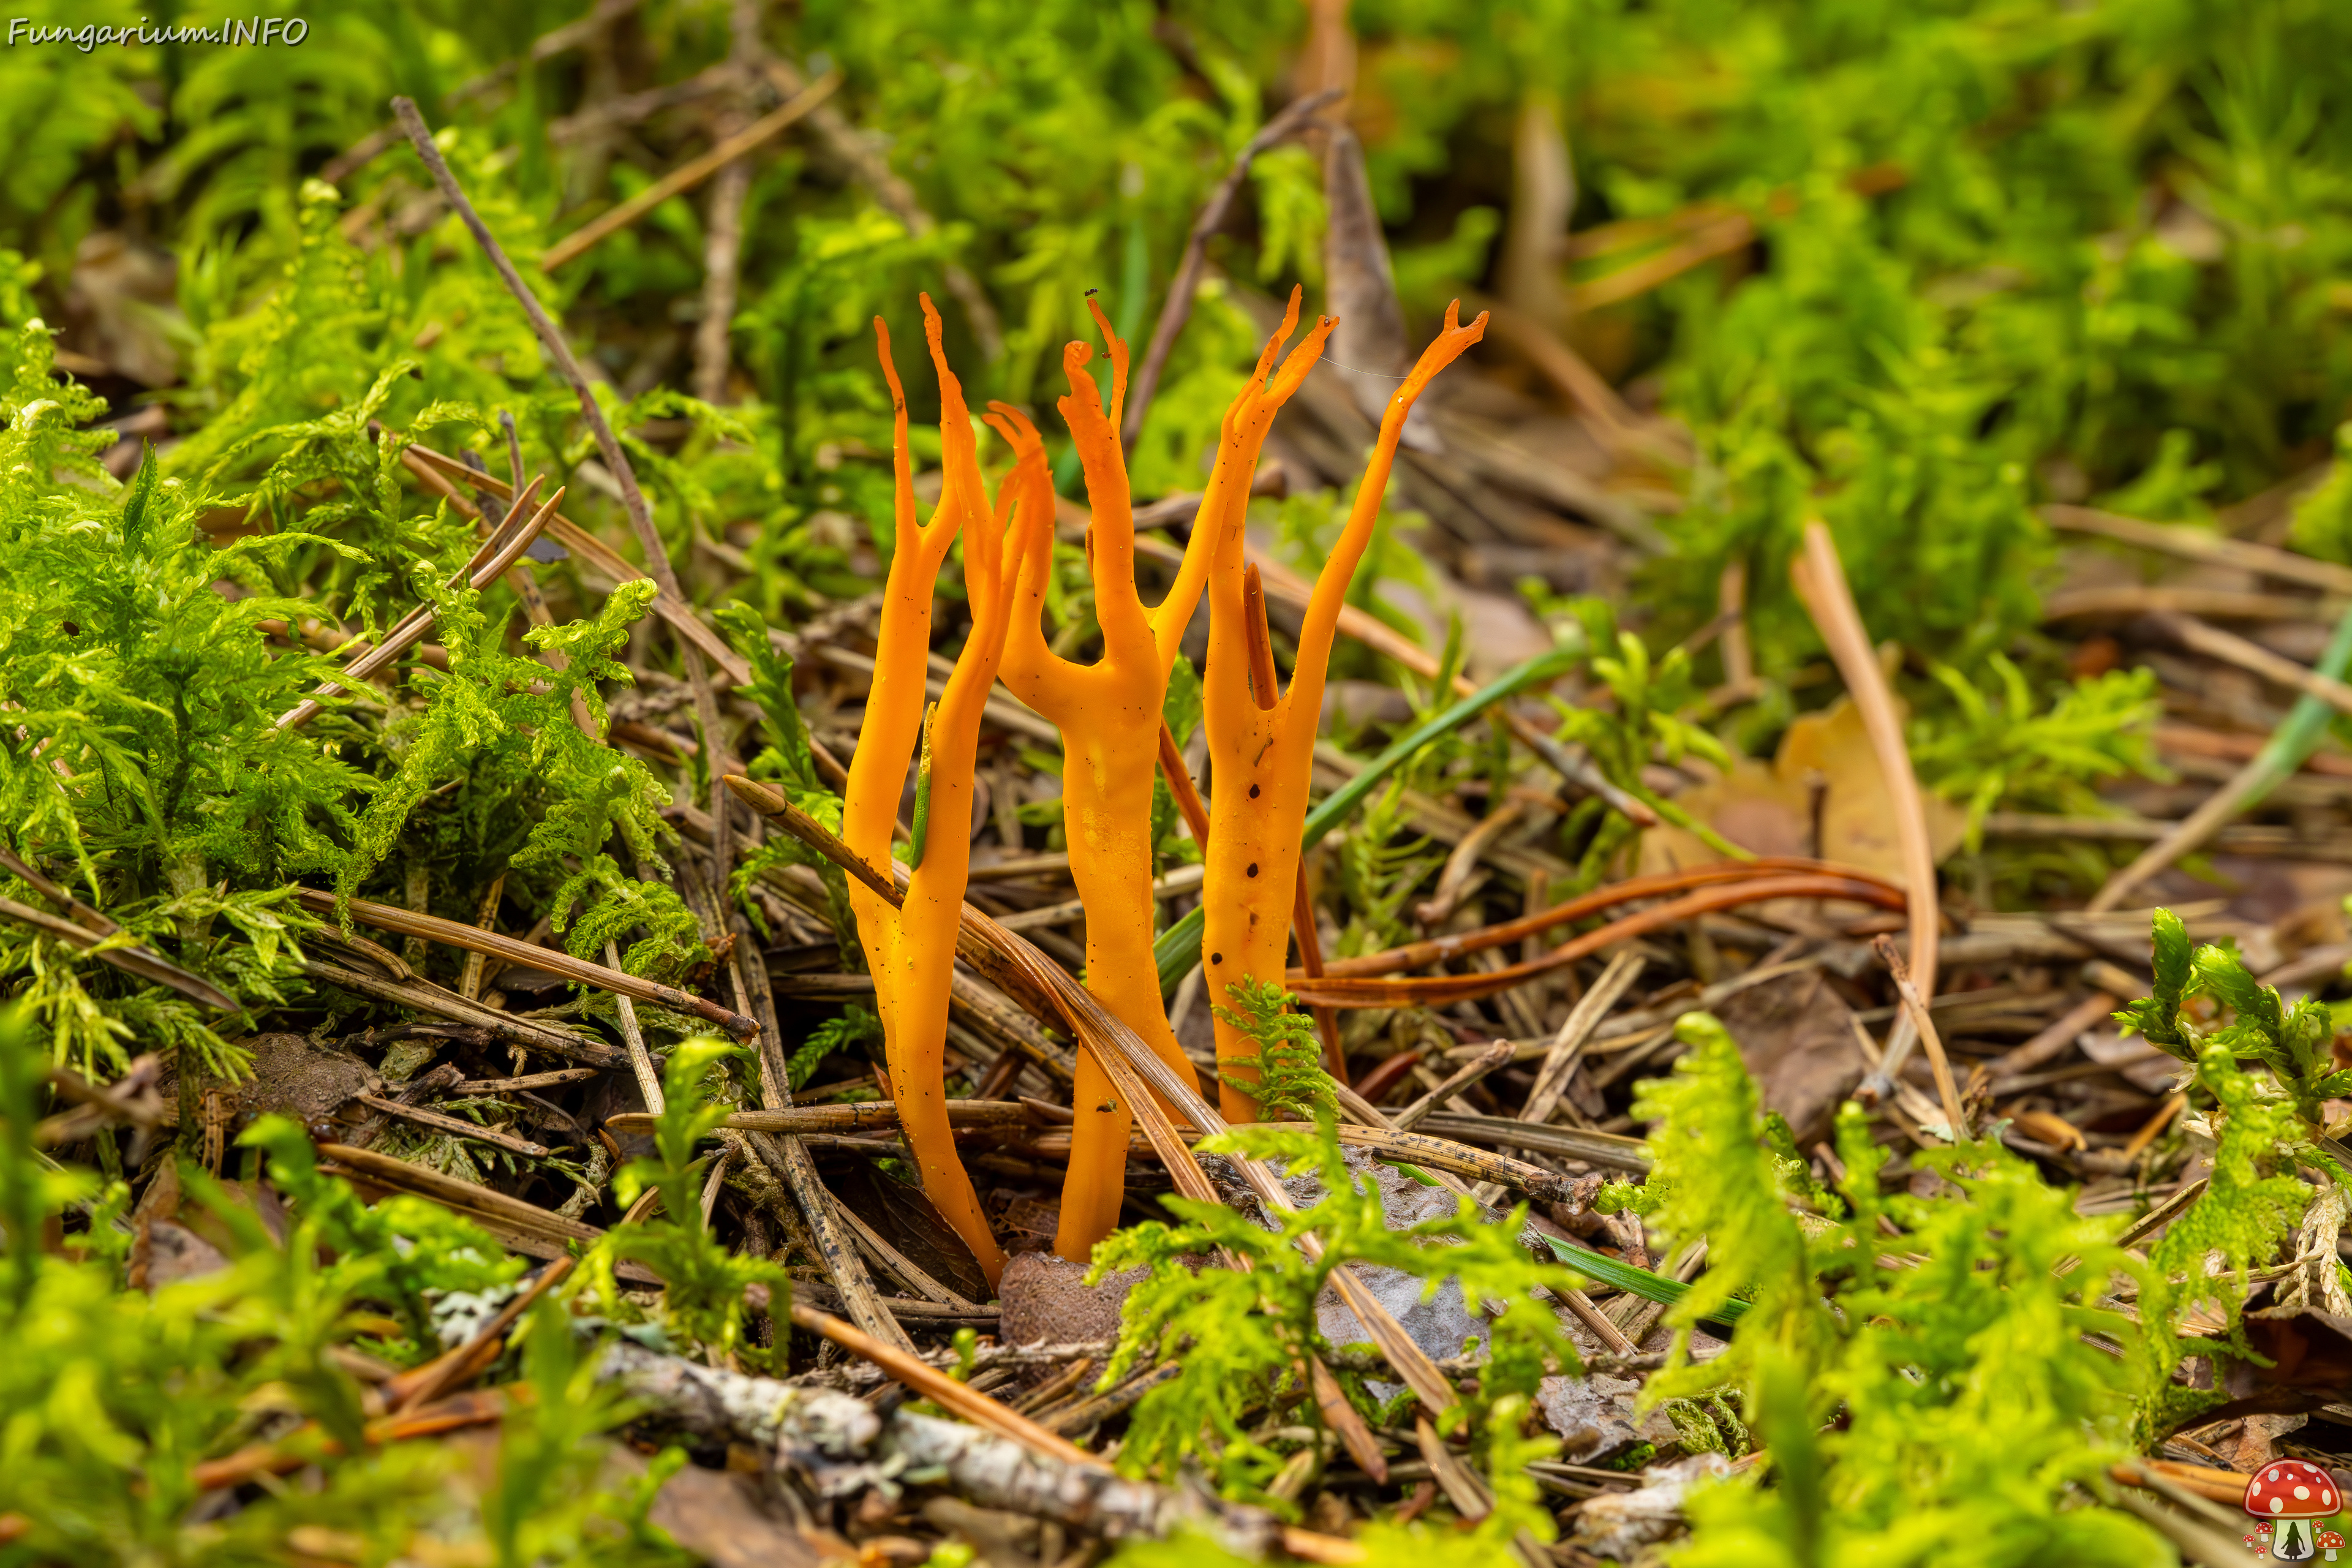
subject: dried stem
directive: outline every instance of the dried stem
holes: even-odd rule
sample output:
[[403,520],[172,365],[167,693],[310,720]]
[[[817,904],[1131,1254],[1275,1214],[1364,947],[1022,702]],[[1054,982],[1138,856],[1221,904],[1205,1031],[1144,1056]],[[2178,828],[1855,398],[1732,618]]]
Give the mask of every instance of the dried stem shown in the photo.
[[[1935,862],[1923,801],[1902,731],[1901,720],[1854,602],[1832,536],[1822,521],[1807,522],[1802,552],[1791,563],[1791,575],[1859,712],[1884,777],[1904,872],[1910,922],[1910,965],[1922,995],[1933,997],[1937,973],[1939,923]],[[1913,1037],[1908,1027],[1897,1027],[1874,1083],[1885,1080],[1880,1092],[1889,1092]]]
[[1332,88],[1293,100],[1266,123],[1236,155],[1231,168],[1201,209],[1189,234],[1183,256],[1163,304],[1135,380],[1120,432],[1122,448],[1131,454],[1175,343],[1187,321],[1205,265],[1205,247],[1211,237],[1220,228],[1255,158],[1297,132],[1310,120],[1346,94],[1343,89]]
[[619,994],[703,1018],[743,1040],[757,1030],[753,1021],[716,1003],[673,987],[629,974],[618,967],[593,963],[555,949],[541,947],[466,924],[363,900],[339,900],[334,894],[307,888],[294,889],[295,899],[312,912],[339,917],[347,910],[351,918],[378,929],[416,936],[462,949],[478,951],[517,965],[541,968],[578,984],[594,985]]
[[[587,375],[562,331],[524,280],[453,177],[413,100],[395,96],[392,107],[437,187],[460,217],[530,321],[541,343],[573,391],[601,455],[620,490],[625,510],[658,588],[683,606],[685,602],[675,570],[626,455],[596,399]],[[709,754],[715,841],[721,851],[715,863],[726,867],[727,795],[718,781],[723,772],[724,732],[698,642],[682,634],[677,638],[682,672],[694,696],[698,722]]]
[[550,247],[541,257],[541,270],[551,273],[673,196],[688,190],[768,142],[814,110],[837,89],[843,79],[838,71],[831,71],[757,121],[654,183],[640,193]]

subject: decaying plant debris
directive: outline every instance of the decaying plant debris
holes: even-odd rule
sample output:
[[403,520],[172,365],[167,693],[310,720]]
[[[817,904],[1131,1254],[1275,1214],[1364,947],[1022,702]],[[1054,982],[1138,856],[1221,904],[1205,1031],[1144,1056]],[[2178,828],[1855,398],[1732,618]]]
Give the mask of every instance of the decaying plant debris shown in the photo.
[[[64,115],[27,50],[0,60],[0,121],[22,132],[0,224],[118,223],[68,251],[0,229],[0,1563],[1764,1563],[2239,1561],[2248,1477],[2282,1458],[2352,1485],[2352,1049],[2337,1046],[2352,909],[2352,584],[2337,18],[2257,8],[2222,42],[2133,5],[1881,17],[1866,41],[1810,14],[1465,6],[1439,21],[1361,7],[879,8],[887,39],[823,11],[599,3],[445,72],[497,22],[339,21],[392,64],[335,128],[256,129],[284,88],[225,58],[182,80],[159,142],[140,64],[96,55]],[[177,292],[154,279],[149,224],[185,228]]]

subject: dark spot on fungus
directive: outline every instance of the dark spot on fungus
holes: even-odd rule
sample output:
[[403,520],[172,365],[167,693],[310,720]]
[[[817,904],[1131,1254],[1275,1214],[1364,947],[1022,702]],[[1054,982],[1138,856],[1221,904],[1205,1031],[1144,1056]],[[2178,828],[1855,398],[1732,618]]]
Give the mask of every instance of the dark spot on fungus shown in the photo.
[[1255,799],[1259,797],[1261,787],[1255,784],[1250,786],[1249,793],[1249,798]]
[[1246,869],[1246,875],[1251,878],[1255,878],[1259,872],[1259,865],[1254,862],[1249,864]]
[[1213,964],[1221,964],[1223,961],[1223,956],[1221,952],[1211,954],[1211,963]]

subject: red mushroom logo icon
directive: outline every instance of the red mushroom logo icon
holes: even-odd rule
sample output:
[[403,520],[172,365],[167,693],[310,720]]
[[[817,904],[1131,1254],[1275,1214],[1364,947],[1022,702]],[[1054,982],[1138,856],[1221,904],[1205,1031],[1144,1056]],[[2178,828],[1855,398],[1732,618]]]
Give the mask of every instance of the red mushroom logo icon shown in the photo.
[[2336,1560],[2336,1552],[2347,1545],[2342,1533],[2330,1530],[2320,1531],[2316,1543],[2322,1551],[2326,1561],[2333,1562]]
[[2303,1562],[2317,1557],[2319,1547],[2315,1521],[2337,1513],[2341,1502],[2334,1478],[2322,1468],[2301,1460],[2279,1459],[2263,1467],[2248,1483],[2243,1507],[2250,1515],[2272,1521],[2273,1529],[2271,1555],[2280,1562]]

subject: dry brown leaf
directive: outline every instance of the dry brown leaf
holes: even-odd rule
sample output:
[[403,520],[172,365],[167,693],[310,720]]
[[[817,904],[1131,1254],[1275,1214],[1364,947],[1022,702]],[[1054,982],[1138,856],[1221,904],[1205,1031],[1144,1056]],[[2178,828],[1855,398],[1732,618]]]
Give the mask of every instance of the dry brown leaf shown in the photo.
[[1836,1107],[1859,1083],[1864,1068],[1854,1037],[1852,1012],[1818,969],[1809,969],[1739,992],[1717,1011],[1737,1044],[1768,1108],[1781,1113],[1803,1147],[1827,1134]]
[[[1806,856],[1871,870],[1901,887],[1903,875],[1889,794],[1857,709],[1843,699],[1829,710],[1801,716],[1790,725],[1771,764],[1740,758],[1725,775],[1680,793],[1674,803],[1735,845],[1765,856]],[[1643,835],[1638,871],[1645,875],[1718,861],[1722,857],[1688,831],[1665,825]],[[1966,812],[1933,795],[1924,795],[1931,847],[1938,862],[1958,847],[1965,830]],[[1814,780],[1822,788],[1818,848],[1811,842]]]

